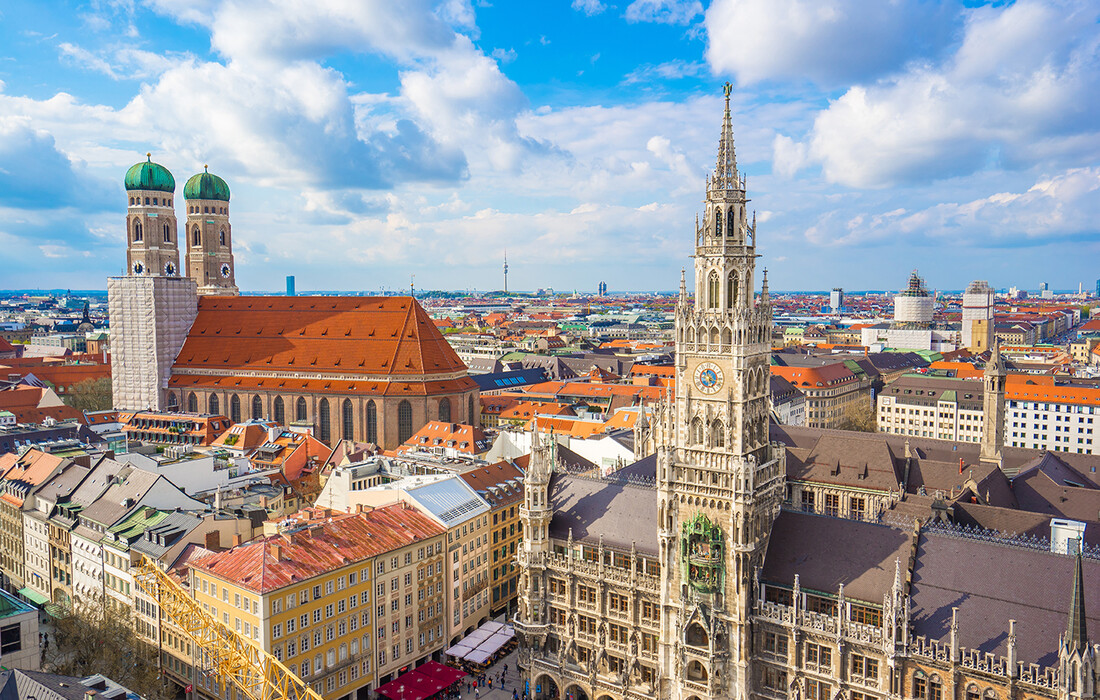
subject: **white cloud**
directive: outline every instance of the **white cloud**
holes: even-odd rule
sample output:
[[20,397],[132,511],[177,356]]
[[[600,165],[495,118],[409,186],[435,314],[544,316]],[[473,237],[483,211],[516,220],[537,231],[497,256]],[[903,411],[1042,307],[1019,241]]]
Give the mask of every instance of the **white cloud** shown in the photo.
[[512,48],[507,49],[497,48],[492,51],[491,55],[501,63],[504,64],[510,63],[516,60],[517,56],[517,52]]
[[593,16],[602,13],[608,8],[601,0],[573,0],[571,5],[572,9],[582,12],[588,16]]
[[115,80],[128,79],[144,79],[158,76],[182,61],[191,60],[191,55],[172,52],[160,54],[124,45],[115,47],[99,52],[93,52],[81,47],[64,41],[59,47],[62,57],[66,60],[86,69],[101,73]]
[[652,22],[670,24],[687,24],[704,11],[702,5],[698,0],[634,0],[626,8],[624,15],[628,22]]
[[626,75],[624,79],[624,84],[645,83],[657,81],[674,80],[690,77],[695,77],[705,73],[707,69],[705,63],[686,61],[681,58],[659,64],[643,64]]
[[783,177],[790,178],[806,164],[806,146],[784,135],[777,134],[773,142],[773,172]]
[[935,54],[950,39],[957,20],[957,8],[954,0],[892,0],[888,2],[867,2],[863,0],[717,0],[708,8],[705,19],[708,41],[706,56],[715,72],[735,75],[741,84],[770,80],[815,81],[829,85],[873,78],[900,67],[910,58]]
[[821,163],[826,180],[854,187],[869,188],[924,181],[976,172],[987,167],[1025,168],[1042,163],[1061,167],[1092,162],[1100,156],[1100,130],[1094,117],[1100,107],[1100,34],[1097,30],[1098,6],[1067,0],[1067,8],[1055,0],[1024,0],[1007,6],[982,8],[971,12],[959,50],[941,65],[917,64],[895,78],[872,85],[852,87],[817,116],[810,135],[806,162]]
[[1096,240],[1099,235],[1095,223],[1100,216],[1100,166],[1070,169],[1039,180],[1022,192],[1004,191],[962,202],[943,202],[912,211],[902,207],[879,212],[833,210],[823,215],[806,232],[806,238],[813,243],[825,246],[856,246],[877,243],[895,243],[900,240],[934,241],[936,245],[996,246],[1027,247],[1061,239]]

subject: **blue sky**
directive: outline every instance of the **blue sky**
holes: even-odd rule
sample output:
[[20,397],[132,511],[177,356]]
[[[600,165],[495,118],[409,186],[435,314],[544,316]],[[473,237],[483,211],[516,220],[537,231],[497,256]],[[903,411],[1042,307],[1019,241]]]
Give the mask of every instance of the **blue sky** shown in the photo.
[[628,0],[402,0],[96,0],[89,2],[6,1],[0,9],[0,288],[100,288],[125,265],[123,172],[150,150],[182,183],[206,164],[230,183],[238,284],[245,290],[278,290],[292,273],[301,289],[377,290],[408,286],[432,289],[498,289],[506,249],[512,289],[592,290],[604,279],[612,290],[674,289],[691,251],[692,227],[716,153],[724,81],[732,81],[736,149],[759,220],[757,240],[773,289],[892,289],[917,267],[933,288],[956,289],[977,278],[998,286],[1094,287],[1100,266],[1100,4],[1087,0],[1028,0],[988,3],[923,0]]

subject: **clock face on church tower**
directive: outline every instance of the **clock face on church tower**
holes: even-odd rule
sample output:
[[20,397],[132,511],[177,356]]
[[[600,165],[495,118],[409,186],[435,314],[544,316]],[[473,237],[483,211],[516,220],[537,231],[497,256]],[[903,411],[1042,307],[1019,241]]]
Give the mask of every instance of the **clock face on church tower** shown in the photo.
[[221,276],[224,278],[228,278],[231,271],[230,267],[227,263],[223,263],[220,269]]
[[715,393],[721,389],[723,382],[723,374],[721,368],[716,364],[712,362],[704,362],[697,365],[694,375],[694,381],[695,385],[702,393],[710,395]]

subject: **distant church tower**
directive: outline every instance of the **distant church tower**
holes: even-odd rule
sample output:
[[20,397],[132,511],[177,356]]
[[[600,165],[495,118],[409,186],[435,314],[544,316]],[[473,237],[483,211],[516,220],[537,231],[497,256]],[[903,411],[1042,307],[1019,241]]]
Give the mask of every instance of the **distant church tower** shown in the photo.
[[148,161],[136,164],[127,171],[124,182],[128,199],[127,222],[127,270],[130,275],[162,275],[166,277],[179,276],[179,256],[176,219],[173,205],[175,182],[170,172],[164,166],[151,162],[151,154],[146,153]]
[[994,337],[990,358],[986,364],[983,377],[984,386],[983,405],[983,425],[980,450],[980,461],[1001,467],[1005,430],[1005,396],[1007,376],[1007,370],[1001,357],[999,339]]
[[152,161],[147,153],[148,160],[132,166],[126,174],[124,183],[128,200],[126,224],[127,250],[127,272],[125,276],[108,278],[108,304],[111,334],[113,403],[115,408],[123,410],[164,410],[177,407],[166,390],[170,370],[197,312],[196,284],[190,279],[180,276],[177,231],[174,203],[175,180],[167,168]]
[[229,218],[230,189],[222,178],[210,173],[204,165],[204,172],[192,176],[184,186],[187,213],[186,226],[187,276],[196,281],[199,295],[215,295],[238,296],[239,291],[235,283],[235,270],[232,251],[232,233]]
[[673,411],[664,410],[654,427],[658,449],[658,503],[663,605],[660,666],[670,672],[660,696],[671,698],[748,698],[751,686],[747,671],[750,646],[749,615],[754,569],[762,563],[772,523],[779,511],[785,490],[785,454],[768,440],[771,309],[765,272],[760,297],[754,297],[756,222],[747,218],[745,180],[738,174],[729,105],[731,86],[726,84],[724,114],[715,173],[707,181],[704,221],[695,228],[695,295],[690,300],[683,280],[676,312],[676,399]]

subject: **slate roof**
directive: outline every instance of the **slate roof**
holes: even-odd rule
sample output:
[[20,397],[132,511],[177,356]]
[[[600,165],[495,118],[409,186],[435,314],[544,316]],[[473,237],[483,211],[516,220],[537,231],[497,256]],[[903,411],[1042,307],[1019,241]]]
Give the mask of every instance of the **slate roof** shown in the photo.
[[149,556],[157,561],[185,535],[193,530],[202,523],[202,519],[192,514],[184,512],[171,512],[153,527],[145,529],[141,538],[131,544],[131,549]]
[[602,536],[606,545],[629,550],[634,543],[639,553],[654,556],[659,554],[657,535],[657,489],[558,473],[551,476],[549,495],[554,514],[550,524],[550,537],[567,540],[571,529],[574,540],[596,545]]
[[[197,315],[174,365],[169,385],[184,389],[194,386],[291,391],[399,395],[448,393],[477,387],[465,373],[467,369],[421,306],[410,297],[247,297],[200,297]],[[212,375],[221,370],[264,373],[318,373],[345,375],[346,379],[302,379]],[[430,375],[444,375],[462,373],[458,378],[432,380]]]
[[912,539],[908,533],[887,526],[854,520],[782,510],[773,527],[761,577],[763,581],[791,587],[797,573],[803,590],[810,589],[832,595],[838,594],[840,584],[844,584],[845,597],[880,605],[884,596],[893,584],[896,559],[905,567],[911,553]]
[[[958,607],[960,644],[968,648],[1002,655],[1007,652],[1008,619],[1016,619],[1017,653],[1020,662],[1056,666],[1058,638],[1066,630],[1073,580],[1074,558],[1049,552],[924,532],[920,538],[913,575],[911,607],[915,634],[943,641],[949,640],[952,607]],[[1100,627],[1100,562],[1086,558],[1084,565],[1086,609],[1089,622],[1095,629]]]

